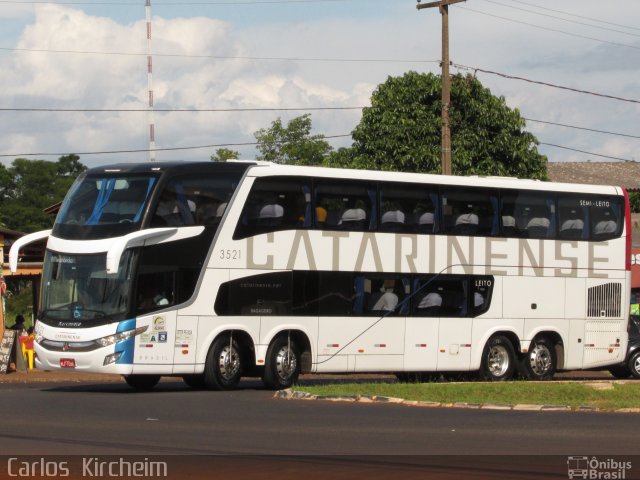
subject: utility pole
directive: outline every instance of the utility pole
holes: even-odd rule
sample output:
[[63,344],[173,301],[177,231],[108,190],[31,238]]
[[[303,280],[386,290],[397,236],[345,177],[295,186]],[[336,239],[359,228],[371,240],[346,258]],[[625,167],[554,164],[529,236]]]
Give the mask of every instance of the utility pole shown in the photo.
[[442,59],[441,63],[442,71],[442,102],[441,123],[442,127],[441,140],[442,145],[441,162],[441,173],[445,175],[452,175],[451,160],[451,140],[449,119],[450,97],[450,88],[451,86],[449,72],[449,40],[448,17],[448,6],[457,3],[462,2],[467,0],[445,0],[435,1],[423,4],[418,0],[417,10],[428,8],[439,7],[442,19]]

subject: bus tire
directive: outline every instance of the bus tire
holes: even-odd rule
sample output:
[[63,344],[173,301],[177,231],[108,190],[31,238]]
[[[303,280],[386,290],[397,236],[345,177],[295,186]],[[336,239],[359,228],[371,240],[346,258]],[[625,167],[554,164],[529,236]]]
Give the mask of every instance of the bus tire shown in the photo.
[[130,375],[125,375],[124,378],[125,382],[132,388],[139,391],[150,391],[156,386],[159,381],[161,377],[160,375],[151,375],[134,374]]
[[241,377],[242,371],[242,367],[240,351],[237,342],[226,336],[219,336],[213,343],[207,355],[203,379],[204,386],[209,389],[216,390],[231,390],[237,387]]
[[640,351],[636,351],[630,358],[627,364],[630,372],[633,377],[640,380]]
[[481,379],[489,381],[505,381],[512,378],[516,367],[516,358],[513,346],[509,340],[504,335],[497,335],[489,339],[483,350],[480,371],[480,375]]
[[539,381],[550,380],[554,375],[556,370],[557,362],[556,350],[552,342],[545,337],[538,337],[533,340],[528,352],[521,358],[521,373],[525,379]]
[[284,336],[280,336],[275,339],[268,348],[266,358],[266,363],[262,379],[264,384],[267,388],[276,390],[285,389],[290,387],[297,382],[301,366],[299,349],[294,341]]
[[181,376],[186,385],[194,389],[201,389],[205,388],[205,381],[204,374],[192,374],[188,375]]

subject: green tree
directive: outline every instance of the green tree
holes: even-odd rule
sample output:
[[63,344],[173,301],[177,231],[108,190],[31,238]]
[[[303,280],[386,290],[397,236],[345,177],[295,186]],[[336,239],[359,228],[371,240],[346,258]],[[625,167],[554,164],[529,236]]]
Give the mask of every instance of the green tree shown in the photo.
[[0,221],[5,227],[26,233],[39,230],[50,228],[53,223],[54,218],[44,213],[44,209],[61,201],[77,175],[86,169],[77,155],[68,155],[59,158],[57,162],[19,158],[14,160],[9,168],[0,169],[0,188],[3,194],[0,198]]
[[321,165],[333,149],[322,135],[311,135],[312,121],[309,113],[290,120],[285,128],[280,118],[272,122],[270,128],[257,130],[254,135],[258,142],[257,148],[260,153],[258,159],[276,163],[306,165]]
[[[374,91],[370,107],[364,109],[361,121],[352,133],[354,142],[352,147],[338,150],[325,163],[330,166],[384,170],[439,173],[441,168],[441,83],[438,75],[409,72],[399,77],[390,77]],[[509,108],[503,97],[496,97],[473,76],[453,75],[452,82],[450,118],[452,141],[452,172],[458,175],[498,175],[546,179],[546,157],[537,152],[537,138],[524,130],[525,122],[518,110]]]
[[215,153],[210,156],[210,160],[216,162],[223,162],[227,160],[234,159],[238,159],[240,155],[238,151],[233,150],[225,148],[218,148]]
[[629,192],[630,208],[633,213],[639,213],[640,211],[640,192]]

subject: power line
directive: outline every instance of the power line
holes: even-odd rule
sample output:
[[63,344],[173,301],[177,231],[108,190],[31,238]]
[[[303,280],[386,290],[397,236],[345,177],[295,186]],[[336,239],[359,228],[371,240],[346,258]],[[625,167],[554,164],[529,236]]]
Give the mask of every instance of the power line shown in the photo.
[[[102,151],[72,152],[77,155],[98,155],[132,153],[142,153],[166,151],[180,151],[210,148],[226,147],[255,146],[259,142],[243,142],[239,143],[227,143],[180,147],[157,148],[152,150],[148,149],[138,149],[120,150]],[[630,162],[634,162],[635,160],[586,151],[551,143],[543,142],[538,142],[538,144],[576,152],[621,161]],[[59,156],[68,155],[70,152],[41,152],[37,153],[26,153],[0,154],[0,157],[13,157],[17,158],[35,156]],[[351,133],[338,135],[323,136],[322,139],[331,139],[335,138],[352,137]]]
[[584,16],[560,10],[544,7],[519,0],[511,0],[512,2],[526,5],[534,7],[540,9],[553,12],[584,19],[601,23],[624,28],[636,30],[640,31],[640,28],[607,21],[591,17]]
[[[236,1],[206,1],[184,2],[163,2],[154,1],[154,6],[184,6],[207,5],[228,6],[243,5],[251,5],[292,4],[336,3],[343,2],[348,2],[353,0],[266,0],[262,1],[254,0],[238,0]],[[2,0],[0,0],[0,4],[19,4],[32,5],[43,4],[66,5],[87,5],[91,6],[96,5],[120,6],[141,7],[140,3],[109,1],[111,2],[103,1],[90,2],[82,1],[48,1],[44,0],[40,1]]]
[[[351,58],[329,57],[278,57],[244,56],[207,55],[185,54],[172,54],[154,53],[155,57],[199,58],[223,60],[276,61],[318,62],[342,62],[365,63],[434,63],[439,64],[441,60],[406,59],[380,58]],[[35,53],[73,54],[94,55],[125,56],[147,56],[146,52],[118,52],[96,51],[70,50],[38,49],[19,48],[9,47],[0,47],[0,51],[30,52]]]
[[[205,108],[201,109],[193,108],[154,108],[154,112],[196,112],[200,113],[215,112],[259,112],[263,111],[267,112],[276,111],[315,111],[348,110],[360,110],[365,107],[348,106],[350,107],[297,107],[241,108]],[[0,106],[0,111],[24,112],[87,113],[94,112],[105,113],[119,113],[142,112],[147,112],[148,108],[112,109],[88,108],[23,108],[13,107],[1,108]]]
[[485,2],[509,8],[533,14],[566,22],[590,27],[602,30],[609,31],[622,34],[631,36],[640,37],[640,34],[632,33],[587,23],[560,17],[554,15],[546,14],[523,8],[503,3],[498,1],[492,0],[483,0]]
[[457,6],[456,8],[495,18],[520,24],[525,25],[547,31],[563,34],[569,36],[596,41],[602,43],[607,44],[640,50],[640,47],[628,44],[610,41],[578,34],[568,32],[558,29],[556,29],[518,20],[472,9],[467,7]]
[[[365,108],[371,108],[366,106],[355,106],[351,107],[293,107],[271,108],[214,108],[198,109],[174,108],[154,109],[154,111],[167,112],[171,113],[178,112],[206,113],[213,112],[231,113],[236,112],[306,111],[330,111],[353,110],[361,110]],[[140,113],[148,111],[142,108],[136,109],[64,109],[42,108],[0,108],[0,112],[4,111],[21,112],[72,113]],[[545,124],[611,135],[637,139],[640,139],[640,136],[585,127],[524,117],[525,121]]]
[[640,136],[622,133],[608,131],[590,128],[586,127],[582,127],[566,124],[548,121],[527,118],[523,117],[525,121],[545,124],[564,127],[569,128],[588,131],[598,133],[611,135],[625,137],[629,138],[640,139]]
[[591,152],[586,151],[568,147],[550,143],[543,142],[539,142],[540,145],[544,145],[562,149],[567,150],[573,151],[590,155],[606,158],[622,161],[629,162],[635,162],[635,160],[612,156]]
[[[215,144],[180,147],[173,147],[150,149],[140,149],[120,150],[104,151],[74,152],[74,154],[79,155],[117,154],[128,153],[142,153],[166,151],[192,150],[199,149],[221,147],[254,146],[258,144],[258,142],[244,142],[240,143],[231,143]],[[69,152],[62,153],[58,152],[39,152],[37,153],[26,153],[0,154],[0,157],[16,157],[39,156],[59,156],[68,155]],[[345,137],[351,137],[351,134],[343,134],[337,135],[322,136],[322,139],[329,139]]]
[[527,82],[574,92],[610,99],[632,103],[640,104],[640,100],[631,99],[605,94],[579,89],[541,81],[534,80],[526,78],[493,71],[475,67],[467,66],[459,64],[452,64],[454,67],[465,70],[490,74],[502,77],[508,79],[518,80]]

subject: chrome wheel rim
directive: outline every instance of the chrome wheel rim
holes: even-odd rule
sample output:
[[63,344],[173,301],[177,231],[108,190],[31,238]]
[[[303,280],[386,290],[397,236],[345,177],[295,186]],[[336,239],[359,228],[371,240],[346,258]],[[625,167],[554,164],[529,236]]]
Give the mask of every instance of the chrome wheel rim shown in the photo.
[[278,352],[276,356],[276,370],[279,377],[283,380],[287,380],[293,376],[297,368],[297,359],[295,354],[292,349],[287,346],[283,346]]
[[487,361],[488,369],[491,375],[495,377],[501,377],[508,371],[510,360],[507,349],[501,345],[496,345],[491,348],[488,354]]
[[540,344],[536,344],[532,351],[530,352],[529,359],[531,368],[534,373],[539,376],[546,374],[551,368],[552,362],[551,353],[548,348],[544,345]]
[[634,360],[633,365],[633,369],[636,376],[640,376],[640,355],[638,355]]
[[240,358],[237,350],[234,348],[227,345],[221,350],[218,361],[219,370],[221,375],[225,380],[229,380],[235,377],[238,373],[240,369]]

